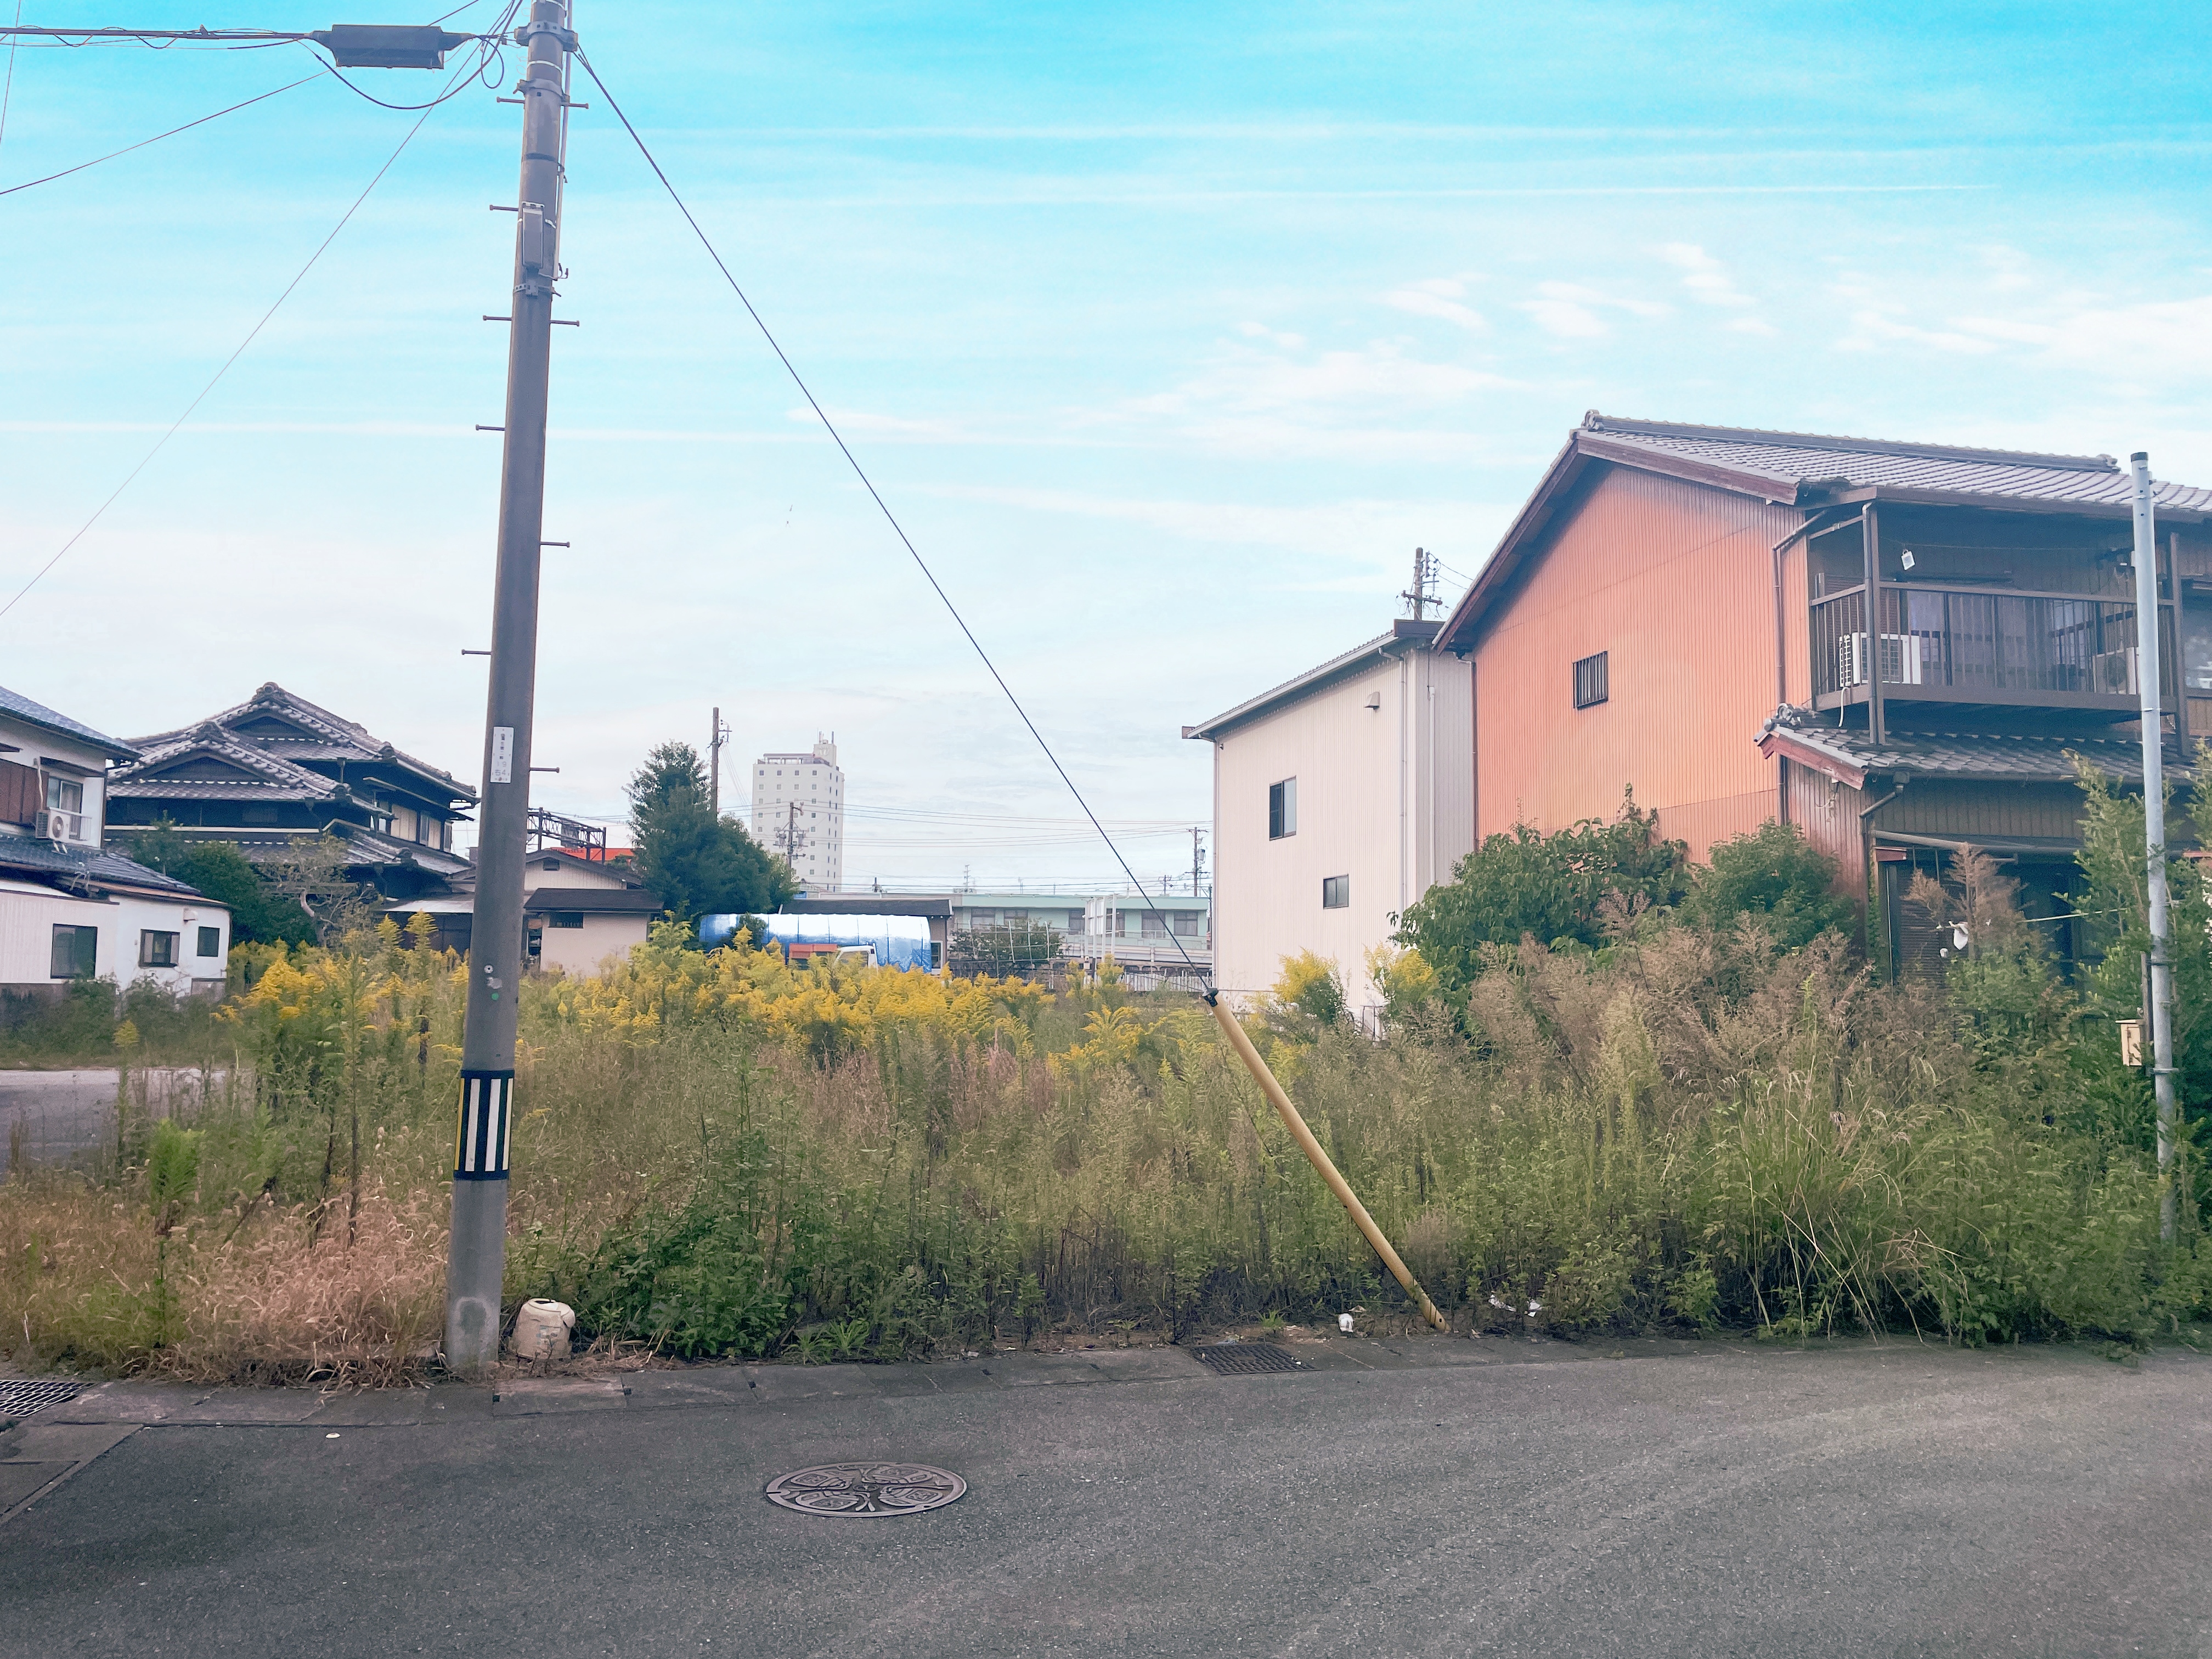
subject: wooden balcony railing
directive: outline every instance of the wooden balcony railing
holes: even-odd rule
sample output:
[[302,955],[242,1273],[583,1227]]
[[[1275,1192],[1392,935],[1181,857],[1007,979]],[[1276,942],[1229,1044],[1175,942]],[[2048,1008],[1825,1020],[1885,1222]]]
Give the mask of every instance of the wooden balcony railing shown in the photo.
[[[1811,605],[1812,670],[1816,703],[1826,708],[1864,698],[1869,672],[1879,672],[1884,698],[2109,708],[2131,707],[2139,702],[2135,604],[2055,593],[1886,583],[1879,588],[1881,623],[1876,649],[1869,648],[1863,586],[1820,598]],[[2171,702],[2175,695],[2172,611],[2161,605],[2161,701]]]

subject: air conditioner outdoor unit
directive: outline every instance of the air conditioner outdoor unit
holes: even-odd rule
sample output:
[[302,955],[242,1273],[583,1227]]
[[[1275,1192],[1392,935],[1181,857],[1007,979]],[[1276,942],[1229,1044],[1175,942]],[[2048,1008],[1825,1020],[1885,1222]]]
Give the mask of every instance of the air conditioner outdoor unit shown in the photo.
[[[1918,685],[1923,683],[1921,640],[1918,635],[1887,633],[1881,635],[1881,676],[1884,684]],[[1841,636],[1838,641],[1841,684],[1846,687],[1865,684],[1867,678],[1867,635],[1863,631]]]
[[38,836],[58,842],[82,840],[82,814],[55,810],[38,811],[33,832]]
[[2090,669],[2091,690],[2096,695],[2114,696],[2135,696],[2140,690],[2137,675],[2137,647],[2130,646],[2095,654],[2091,659]]

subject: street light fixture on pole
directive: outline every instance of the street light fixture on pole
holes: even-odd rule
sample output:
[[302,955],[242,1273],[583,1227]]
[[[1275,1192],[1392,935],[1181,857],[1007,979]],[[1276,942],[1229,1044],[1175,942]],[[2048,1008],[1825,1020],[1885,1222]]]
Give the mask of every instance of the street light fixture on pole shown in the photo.
[[446,1359],[455,1370],[477,1371],[497,1358],[501,1327],[501,1291],[517,1024],[517,981],[523,961],[523,878],[531,766],[550,362],[568,106],[568,57],[576,46],[567,0],[533,0],[529,21],[514,32],[529,58],[519,90],[524,106],[498,546],[474,916],[460,1080],[447,1296]]

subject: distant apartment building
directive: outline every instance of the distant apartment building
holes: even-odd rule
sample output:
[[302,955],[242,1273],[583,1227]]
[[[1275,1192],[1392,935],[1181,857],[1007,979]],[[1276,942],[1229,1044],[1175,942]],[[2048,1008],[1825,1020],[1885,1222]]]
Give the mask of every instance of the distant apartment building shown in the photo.
[[801,889],[809,893],[834,891],[842,886],[843,876],[844,775],[839,767],[834,738],[818,738],[811,753],[768,753],[756,759],[751,789],[751,832],[757,842],[787,859]]

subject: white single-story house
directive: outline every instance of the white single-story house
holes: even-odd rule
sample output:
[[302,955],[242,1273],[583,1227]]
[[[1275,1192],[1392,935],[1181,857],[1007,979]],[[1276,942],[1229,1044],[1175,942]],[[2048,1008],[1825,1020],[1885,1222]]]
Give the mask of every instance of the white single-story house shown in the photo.
[[72,980],[106,976],[124,986],[147,980],[175,994],[220,994],[225,983],[231,924],[228,910],[183,883],[104,848],[106,770],[111,763],[136,759],[137,750],[13,691],[0,687],[0,997],[46,999],[59,995]]

